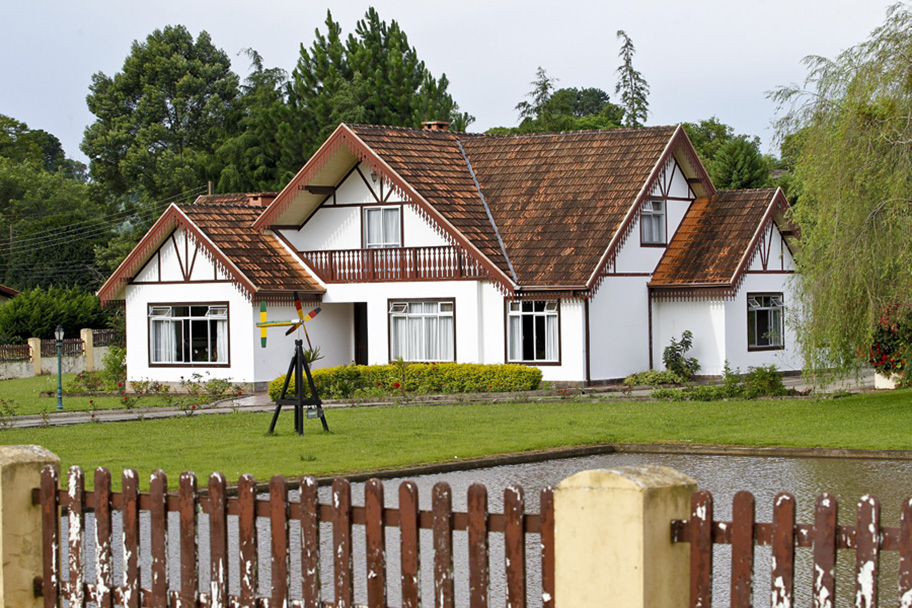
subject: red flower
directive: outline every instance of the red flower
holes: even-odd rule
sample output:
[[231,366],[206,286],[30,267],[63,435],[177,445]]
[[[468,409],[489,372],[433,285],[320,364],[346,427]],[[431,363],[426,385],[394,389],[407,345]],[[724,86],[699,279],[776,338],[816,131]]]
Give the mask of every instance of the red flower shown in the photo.
[[379,380],[377,383],[377,386],[381,386],[382,384]]
[[394,388],[399,388],[400,386],[399,382],[394,382],[393,385]]

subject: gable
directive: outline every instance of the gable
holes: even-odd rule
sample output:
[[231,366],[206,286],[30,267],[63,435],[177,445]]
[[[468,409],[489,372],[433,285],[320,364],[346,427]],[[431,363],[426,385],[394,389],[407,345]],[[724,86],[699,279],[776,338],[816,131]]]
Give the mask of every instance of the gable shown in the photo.
[[175,283],[186,282],[230,282],[230,278],[224,269],[220,269],[201,249],[198,242],[190,238],[185,230],[178,228],[169,235],[132,280],[133,284]]

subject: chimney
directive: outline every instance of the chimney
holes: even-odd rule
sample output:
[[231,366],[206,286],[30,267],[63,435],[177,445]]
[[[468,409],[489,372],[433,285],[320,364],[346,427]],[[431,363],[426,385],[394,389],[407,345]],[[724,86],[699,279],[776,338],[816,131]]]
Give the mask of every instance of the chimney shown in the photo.
[[263,207],[268,207],[277,196],[277,192],[263,192],[261,193],[249,193],[246,195],[247,199],[247,204],[251,205],[255,205]]
[[450,121],[424,121],[420,124],[422,124],[423,130],[436,131],[447,131],[451,123]]

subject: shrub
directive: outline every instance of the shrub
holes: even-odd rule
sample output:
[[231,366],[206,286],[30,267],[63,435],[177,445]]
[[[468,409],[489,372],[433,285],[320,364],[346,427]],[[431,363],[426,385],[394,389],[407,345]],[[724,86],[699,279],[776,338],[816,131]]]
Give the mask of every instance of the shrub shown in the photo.
[[785,387],[775,365],[750,367],[748,373],[743,378],[739,377],[737,369],[733,372],[726,361],[724,369],[722,385],[703,385],[687,387],[682,389],[662,388],[653,390],[652,397],[659,400],[676,401],[711,401],[729,399],[754,399],[760,397],[772,397],[789,395],[790,391]]
[[0,333],[7,339],[23,342],[31,337],[50,339],[54,337],[54,329],[61,324],[67,337],[78,337],[81,328],[103,328],[108,326],[108,313],[103,310],[96,296],[78,287],[66,288],[52,287],[46,290],[39,288],[24,291],[0,307]]
[[[312,374],[319,396],[326,398],[348,398],[358,396],[390,396],[407,393],[422,394],[448,393],[521,391],[537,389],[541,382],[541,369],[515,364],[503,364],[493,365],[446,363],[410,363],[398,362],[385,365],[367,366],[349,365],[313,370]],[[274,400],[279,397],[285,378],[284,374],[270,383],[269,392],[270,398]],[[294,381],[292,377],[288,391],[290,395],[294,393]],[[305,387],[305,395],[309,395],[309,388]]]
[[912,347],[912,309],[908,305],[894,304],[883,308],[872,335],[872,344],[868,356],[869,362],[878,373],[888,376],[895,374],[902,374],[902,385],[908,385],[911,378],[907,378],[907,368],[906,361]]
[[126,349],[121,347],[111,346],[103,358],[103,369],[101,373],[101,377],[108,391],[114,391],[126,384]]
[[626,377],[624,381],[624,385],[629,386],[652,386],[669,384],[682,385],[686,380],[671,370],[647,370],[632,374]]
[[691,331],[686,330],[682,333],[682,337],[679,343],[673,337],[669,346],[664,349],[663,356],[663,361],[666,368],[686,380],[690,380],[700,370],[700,365],[697,359],[693,357],[686,357],[685,354],[692,346],[693,336]]

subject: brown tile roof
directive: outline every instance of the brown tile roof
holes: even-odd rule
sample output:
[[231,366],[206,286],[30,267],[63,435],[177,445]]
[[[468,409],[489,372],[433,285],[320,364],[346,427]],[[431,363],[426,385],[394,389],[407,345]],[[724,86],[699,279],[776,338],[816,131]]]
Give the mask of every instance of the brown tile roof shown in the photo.
[[[498,239],[499,235],[521,285],[565,287],[584,285],[591,276],[675,132],[675,127],[664,127],[518,136],[490,136],[372,126],[350,126],[356,135],[505,273],[510,271]],[[489,220],[465,158],[474,170],[497,228]]]
[[[259,205],[233,204],[229,201],[230,195],[216,197],[201,197],[193,204],[179,206],[181,211],[213,242],[220,252],[246,276],[257,289],[257,293],[286,293],[295,290],[311,294],[321,293],[325,291],[320,285],[282,245],[274,236],[263,234],[250,227],[263,210]],[[239,195],[246,199],[247,195]]]
[[693,202],[670,243],[650,282],[651,287],[680,287],[703,286],[731,287],[737,280],[737,274],[743,258],[748,255],[754,236],[774,201],[775,189],[746,190],[717,192],[711,197],[698,198]]

